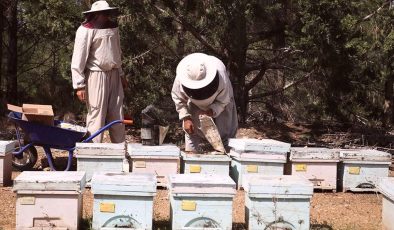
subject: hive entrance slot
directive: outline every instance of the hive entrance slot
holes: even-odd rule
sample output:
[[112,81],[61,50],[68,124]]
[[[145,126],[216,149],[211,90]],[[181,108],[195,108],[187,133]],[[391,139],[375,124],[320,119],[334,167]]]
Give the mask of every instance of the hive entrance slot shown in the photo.
[[103,225],[102,230],[107,229],[107,230],[114,229],[139,229],[141,228],[141,224],[130,216],[116,216],[111,218]]

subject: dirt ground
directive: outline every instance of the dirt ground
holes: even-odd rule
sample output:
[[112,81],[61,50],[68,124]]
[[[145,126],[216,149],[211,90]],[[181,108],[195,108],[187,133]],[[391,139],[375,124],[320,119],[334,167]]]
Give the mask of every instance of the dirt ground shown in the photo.
[[[311,201],[311,229],[331,229],[348,230],[352,229],[365,230],[381,229],[381,213],[382,195],[375,193],[369,193],[315,192]],[[0,224],[0,230],[15,229],[15,208],[16,196],[11,187],[0,187]],[[170,210],[168,196],[168,191],[164,189],[158,189],[157,194],[154,200],[154,218],[153,216],[154,229],[170,229]],[[233,229],[245,229],[244,193],[241,189],[235,196],[233,206]],[[91,221],[92,211],[93,196],[89,188],[84,191],[83,204],[83,216],[82,229],[89,229],[89,225]],[[262,136],[261,131],[254,129],[240,129],[239,136],[247,136],[256,138],[267,137],[266,133]],[[36,166],[36,170],[46,170],[47,166],[46,159],[41,157]],[[55,154],[57,157],[56,161],[61,163],[66,162],[66,158],[61,153]],[[21,172],[13,171],[13,179]],[[390,176],[394,176],[394,172],[390,170]],[[75,169],[76,163],[74,159],[73,168]],[[297,136],[297,133],[292,134]]]

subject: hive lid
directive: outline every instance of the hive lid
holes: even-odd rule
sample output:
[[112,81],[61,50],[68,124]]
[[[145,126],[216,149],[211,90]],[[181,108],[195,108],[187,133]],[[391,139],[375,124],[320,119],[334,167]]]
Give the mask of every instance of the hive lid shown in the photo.
[[73,191],[80,192],[84,189],[86,181],[85,176],[85,172],[79,171],[27,171],[23,172],[15,178],[14,183],[13,190],[16,191],[24,190],[41,191]]
[[394,201],[394,177],[384,177],[382,178],[381,178],[377,186],[380,192],[390,199]]
[[215,195],[229,195],[233,196],[236,192],[235,187],[235,182],[227,175],[222,175],[200,174],[175,174],[169,176],[170,192],[175,195],[200,195],[204,196]]
[[295,161],[311,160],[312,161],[339,161],[339,152],[337,151],[326,148],[305,147],[293,147],[291,148],[290,149],[290,160]]
[[182,155],[183,160],[190,161],[203,161],[222,162],[227,162],[231,161],[230,157],[221,153],[219,154],[199,154],[193,153],[181,152],[181,157]]
[[281,195],[306,195],[311,196],[313,193],[313,183],[307,179],[303,177],[294,175],[290,175],[270,176],[258,174],[250,174],[244,175],[243,186],[244,190],[251,196],[256,195],[266,195],[270,196]]
[[281,152],[285,153],[289,152],[291,144],[271,139],[260,139],[262,140],[254,139],[229,139],[229,146],[236,150],[236,151],[249,152]]
[[139,143],[131,143],[133,144],[128,144],[127,148],[129,156],[174,156],[179,157],[180,153],[180,150],[176,145],[168,144],[156,146],[151,146],[143,145]]
[[373,162],[384,162],[390,164],[391,162],[391,154],[386,152],[370,149],[362,149],[358,150],[340,150],[340,157],[343,162],[350,162],[354,161],[359,162],[366,162],[370,161]]
[[285,163],[287,158],[287,153],[285,152],[244,152],[233,149],[231,149],[229,155],[240,161],[247,161],[272,162],[276,162]]
[[112,195],[121,194],[129,194],[150,195],[154,195],[156,192],[156,184],[157,182],[156,175],[152,174],[132,173],[106,172],[98,172],[94,173],[91,181],[92,191],[93,194],[108,194]]
[[0,141],[0,156],[4,156],[5,154],[10,152],[14,150],[16,142],[14,141]]
[[77,157],[90,156],[110,156],[125,157],[125,144],[123,143],[76,143],[76,148],[75,150]]

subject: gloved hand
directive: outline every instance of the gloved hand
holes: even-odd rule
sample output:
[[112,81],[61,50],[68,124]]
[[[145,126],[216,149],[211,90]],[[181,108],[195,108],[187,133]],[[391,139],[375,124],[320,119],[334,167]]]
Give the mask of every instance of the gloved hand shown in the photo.
[[86,100],[86,91],[83,87],[82,89],[78,89],[76,92],[77,97],[78,97],[81,102],[85,102]]
[[183,119],[183,128],[185,132],[189,134],[189,135],[194,133],[194,126],[191,118],[189,117],[187,117]]

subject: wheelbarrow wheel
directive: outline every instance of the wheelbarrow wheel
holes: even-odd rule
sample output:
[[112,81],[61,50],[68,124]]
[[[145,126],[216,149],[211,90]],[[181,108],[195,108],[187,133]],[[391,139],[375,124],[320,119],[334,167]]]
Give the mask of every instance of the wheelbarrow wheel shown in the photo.
[[[36,148],[33,146],[31,146],[25,150],[22,154],[22,157],[20,158],[13,156],[12,163],[13,167],[18,170],[21,171],[31,170],[37,162],[38,156]],[[18,151],[19,147],[15,150]]]

